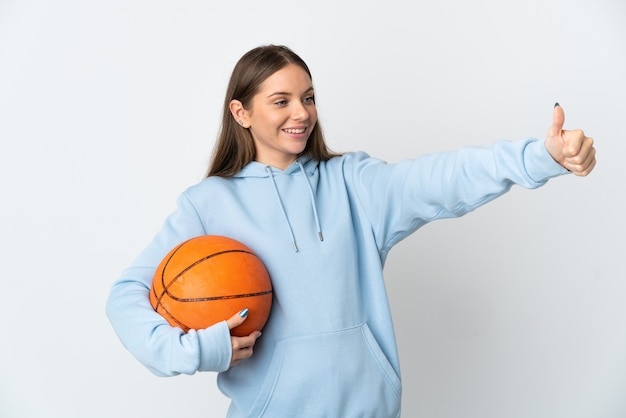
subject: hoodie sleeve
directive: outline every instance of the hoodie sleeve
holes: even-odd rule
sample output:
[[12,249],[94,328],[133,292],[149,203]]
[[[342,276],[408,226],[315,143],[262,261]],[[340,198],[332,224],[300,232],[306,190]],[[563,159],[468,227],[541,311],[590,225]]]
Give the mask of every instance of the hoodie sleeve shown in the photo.
[[113,327],[124,346],[143,364],[152,372],[159,376],[171,376],[181,374],[192,374],[198,371],[225,371],[229,366],[232,354],[229,330],[225,321],[205,329],[185,333],[182,329],[170,326],[168,322],[151,307],[149,300],[149,292],[155,270],[162,259],[173,247],[190,238],[206,234],[192,202],[183,194],[179,199],[177,210],[168,217],[164,225],[150,244],[112,286],[107,303],[106,312]]
[[491,146],[462,148],[456,151],[431,154],[412,160],[407,160],[394,164],[371,158],[362,153],[356,154],[351,173],[356,192],[372,225],[381,253],[386,254],[392,246],[425,224],[437,219],[459,217],[506,193],[515,184],[531,189],[542,186],[551,178],[568,172],[553,160],[542,142],[533,138],[522,141],[498,141]]

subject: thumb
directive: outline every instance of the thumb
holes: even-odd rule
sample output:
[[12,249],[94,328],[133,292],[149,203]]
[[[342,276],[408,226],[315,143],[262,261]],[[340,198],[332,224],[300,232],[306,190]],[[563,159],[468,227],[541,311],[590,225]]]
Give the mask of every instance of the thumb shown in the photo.
[[563,109],[557,102],[554,107],[552,124],[548,131],[548,137],[561,137],[562,132],[565,118]]
[[239,312],[234,315],[226,321],[229,328],[229,330],[231,330],[236,327],[242,324],[246,319],[248,315],[248,308],[245,308]]

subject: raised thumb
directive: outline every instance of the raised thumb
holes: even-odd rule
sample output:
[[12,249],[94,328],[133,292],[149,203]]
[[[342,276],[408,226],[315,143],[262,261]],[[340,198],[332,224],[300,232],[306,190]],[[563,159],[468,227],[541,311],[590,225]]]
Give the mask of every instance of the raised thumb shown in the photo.
[[560,137],[562,132],[565,118],[563,109],[557,102],[554,107],[553,114],[553,119],[552,124],[548,132],[548,137]]

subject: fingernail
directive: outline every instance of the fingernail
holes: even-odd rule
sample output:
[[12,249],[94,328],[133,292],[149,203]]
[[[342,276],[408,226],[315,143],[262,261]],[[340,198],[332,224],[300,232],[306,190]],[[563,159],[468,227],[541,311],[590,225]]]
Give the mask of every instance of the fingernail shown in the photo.
[[556,108],[558,106],[560,106],[558,102],[556,102],[554,106]]
[[247,308],[243,309],[243,310],[239,312],[239,316],[243,318],[247,317],[247,316],[249,312],[248,308]]

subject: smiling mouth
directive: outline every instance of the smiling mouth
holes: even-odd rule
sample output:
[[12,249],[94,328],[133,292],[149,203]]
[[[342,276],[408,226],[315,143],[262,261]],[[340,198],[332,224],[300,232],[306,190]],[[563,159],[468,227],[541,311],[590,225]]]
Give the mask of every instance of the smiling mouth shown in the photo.
[[294,128],[290,129],[284,129],[283,131],[290,134],[301,134],[305,132],[306,130],[306,128]]

